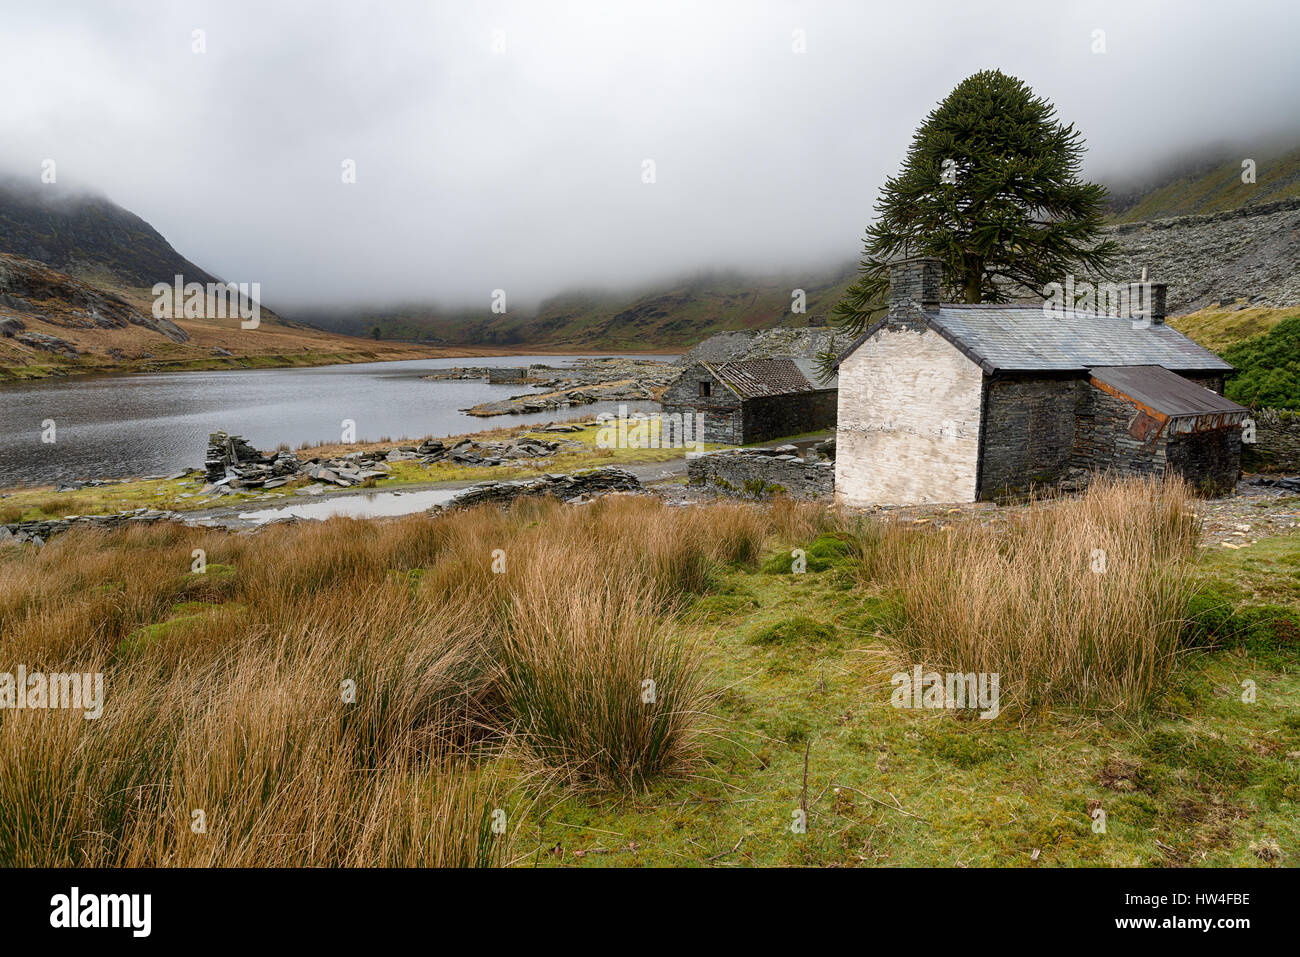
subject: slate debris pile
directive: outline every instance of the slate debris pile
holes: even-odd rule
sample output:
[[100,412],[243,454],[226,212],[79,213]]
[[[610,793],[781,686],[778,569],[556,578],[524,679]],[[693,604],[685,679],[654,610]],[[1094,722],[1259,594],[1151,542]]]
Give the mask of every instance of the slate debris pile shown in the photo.
[[394,462],[413,461],[425,465],[443,461],[472,466],[493,466],[525,460],[545,459],[560,451],[583,448],[581,443],[566,439],[551,440],[524,436],[495,442],[479,442],[465,438],[449,446],[439,439],[426,439],[418,445],[403,445],[388,449],[360,451],[333,458],[315,457],[304,461],[288,450],[264,453],[252,447],[243,437],[219,431],[210,434],[204,471],[208,484],[200,492],[206,495],[226,495],[249,489],[273,490],[301,478],[331,486],[350,488],[390,474]]

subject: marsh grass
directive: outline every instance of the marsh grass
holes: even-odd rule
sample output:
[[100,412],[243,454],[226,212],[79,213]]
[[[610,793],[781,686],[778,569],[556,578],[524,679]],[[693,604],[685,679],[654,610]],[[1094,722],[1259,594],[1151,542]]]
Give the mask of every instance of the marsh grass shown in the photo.
[[[506,863],[527,803],[496,774],[501,753],[519,756],[547,778],[578,787],[637,788],[661,774],[687,773],[699,760],[708,700],[698,649],[664,626],[685,600],[709,587],[711,565],[754,562],[769,528],[764,515],[744,505],[705,511],[673,509],[642,499],[614,498],[576,509],[548,501],[383,522],[336,520],[238,535],[176,526],[66,533],[42,548],[0,549],[0,671],[104,672],[103,717],[86,721],[79,710],[0,712],[0,865],[319,866]],[[510,808],[504,835],[483,830],[496,810]],[[207,573],[190,572],[195,548],[206,552]],[[203,811],[205,833],[194,834],[195,811]],[[643,701],[644,680],[654,681],[654,700]]]
[[[545,791],[636,793],[672,776],[698,775],[729,727],[713,716],[720,691],[705,665],[719,623],[739,623],[758,602],[736,579],[757,572],[774,548],[782,561],[751,581],[786,595],[771,623],[743,646],[792,667],[798,654],[834,655],[840,644],[884,641],[882,655],[940,670],[999,672],[1004,707],[1137,709],[1159,693],[1179,653],[1179,631],[1192,586],[1187,570],[1198,532],[1183,486],[1132,481],[1098,483],[1085,497],[1001,512],[996,526],[955,520],[947,531],[850,516],[790,501],[675,508],[642,496],[611,496],[578,508],[544,500],[388,521],[331,520],[237,534],[167,525],[69,532],[41,548],[0,548],[0,670],[104,672],[104,716],[89,722],[77,711],[0,711],[0,865],[235,866],[496,865],[521,859],[515,843]],[[798,597],[829,587],[838,608],[868,608],[866,617],[796,614]],[[789,550],[802,543],[811,558],[808,577],[787,575]],[[206,574],[190,572],[194,548],[206,552]],[[1105,572],[1093,572],[1094,552],[1105,552]]]
[[1179,654],[1182,620],[1195,589],[1190,565],[1200,533],[1187,487],[1180,482],[1130,478],[1098,481],[1081,498],[1040,500],[997,526],[960,522],[942,531],[919,531],[894,525],[873,529],[863,542],[864,574],[890,593],[899,619],[886,634],[901,660],[941,671],[999,673],[1004,706],[1030,710],[1058,704],[1129,712],[1144,706],[1163,689]]

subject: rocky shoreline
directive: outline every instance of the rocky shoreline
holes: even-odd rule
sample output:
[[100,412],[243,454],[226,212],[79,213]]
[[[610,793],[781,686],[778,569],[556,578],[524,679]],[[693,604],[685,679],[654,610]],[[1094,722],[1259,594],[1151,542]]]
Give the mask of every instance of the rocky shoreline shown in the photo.
[[[581,470],[567,474],[546,474],[537,479],[478,483],[458,492],[452,501],[427,509],[431,514],[489,504],[505,506],[520,498],[551,496],[567,504],[585,504],[611,493],[638,493],[646,491],[639,479],[628,471],[610,466]],[[105,515],[71,516],[55,519],[0,524],[0,547],[28,544],[39,548],[55,536],[79,528],[93,528],[109,530],[167,522],[216,526],[222,523],[182,512],[141,508],[132,511]],[[302,520],[288,514],[265,524]]]
[[[324,486],[357,487],[391,474],[393,462],[413,461],[425,466],[443,461],[460,465],[489,467],[526,461],[547,460],[558,452],[583,450],[582,443],[560,438],[552,440],[524,436],[498,441],[461,440],[449,445],[438,439],[429,438],[418,444],[397,445],[386,450],[357,451],[342,456],[301,458],[299,454],[285,450],[267,454],[254,448],[242,437],[219,431],[210,435],[205,464],[206,485],[197,494],[219,496],[256,489],[273,490],[297,481],[317,482]],[[562,424],[547,426],[537,430],[560,433],[577,431],[580,427]]]
[[489,382],[529,384],[548,390],[515,396],[459,410],[467,414],[482,417],[551,411],[600,402],[656,401],[664,388],[680,374],[681,368],[676,363],[656,360],[602,357],[577,359],[572,366],[559,367],[542,365],[522,367],[459,367],[440,371],[423,377],[430,380],[452,380],[483,379]]

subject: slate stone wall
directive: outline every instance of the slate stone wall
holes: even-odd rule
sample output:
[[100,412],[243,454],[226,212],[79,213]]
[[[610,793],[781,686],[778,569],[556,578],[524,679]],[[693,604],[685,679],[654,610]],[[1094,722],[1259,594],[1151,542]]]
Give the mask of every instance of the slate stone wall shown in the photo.
[[1203,372],[1178,372],[1181,376],[1223,396],[1225,380],[1223,373]]
[[834,489],[834,463],[823,460],[811,463],[790,454],[776,454],[774,449],[745,449],[687,455],[688,481],[690,485],[707,487],[725,494],[750,498],[763,498],[778,494],[801,499],[829,499]]
[[1239,472],[1242,446],[1241,428],[1235,425],[1203,432],[1171,434],[1168,423],[1162,425],[1128,402],[1099,389],[1088,387],[1087,415],[1082,416],[1071,465],[1095,471],[1109,470],[1126,474],[1153,475],[1178,474],[1199,490],[1213,494],[1225,494],[1235,488]]
[[[740,402],[735,395],[701,364],[697,363],[684,371],[681,376],[666,388],[660,399],[661,409],[666,414],[678,413],[683,416],[699,413],[703,414],[703,441],[712,444],[739,445],[744,444]],[[707,382],[710,387],[710,396],[701,396],[699,390],[700,382]]]
[[1057,483],[1070,468],[1076,440],[1077,415],[1086,410],[1085,382],[1074,377],[1011,377],[988,379],[985,392],[983,454],[980,476],[980,498],[994,498],[1006,493],[1023,491],[1031,485],[1045,485]]
[[739,444],[748,444],[836,428],[838,393],[834,388],[812,392],[743,400],[741,409],[742,419],[742,440]]
[[[1109,469],[1118,473],[1163,475],[1166,468],[1166,437],[1162,431],[1157,435],[1154,430],[1160,427],[1154,420],[1143,416],[1135,406],[1108,393],[1084,383],[1085,393],[1071,464],[1078,468],[1100,471]],[[1150,433],[1142,434],[1142,423],[1150,427]]]
[[0,525],[0,545],[11,543],[16,544],[31,542],[40,545],[55,535],[77,528],[90,528],[111,529],[151,524],[162,521],[180,521],[183,517],[180,513],[142,508],[135,511],[105,515],[85,516],[72,516],[58,519],[38,520]]
[[1193,487],[1204,493],[1219,495],[1231,493],[1235,488],[1239,474],[1242,445],[1240,427],[1231,426],[1204,432],[1173,435],[1166,440],[1166,457],[1169,473],[1182,475]]
[[1242,448],[1242,467],[1250,471],[1277,471],[1292,474],[1300,473],[1300,412],[1271,409],[1261,409],[1252,413],[1250,418],[1255,424],[1255,443],[1245,443]]
[[[1220,492],[1235,488],[1241,449],[1241,431],[1234,427],[1203,433],[1169,436],[1156,421],[1129,403],[1093,386],[1081,377],[1031,378],[991,378],[986,385],[980,495],[984,500],[1012,497],[1035,487],[1076,484],[1082,472],[1160,475],[1173,471],[1199,488]],[[1213,373],[1185,376],[1221,394],[1223,375]]]

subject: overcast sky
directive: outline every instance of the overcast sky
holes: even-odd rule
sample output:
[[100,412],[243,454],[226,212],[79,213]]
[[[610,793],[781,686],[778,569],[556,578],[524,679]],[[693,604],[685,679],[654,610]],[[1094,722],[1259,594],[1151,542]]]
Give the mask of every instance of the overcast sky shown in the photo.
[[[505,288],[513,306],[578,285],[626,284],[715,267],[800,269],[856,257],[879,184],[897,170],[916,125],[964,76],[994,66],[1023,79],[1082,130],[1090,146],[1089,172],[1098,179],[1140,174],[1150,164],[1215,140],[1251,145],[1296,124],[1300,91],[1300,6],[1295,0],[1070,2],[855,2],[752,0],[313,2],[77,2],[0,0],[0,162],[37,183],[42,159],[55,158],[60,182],[94,187],[153,224],[187,257],[228,280],[262,283],[263,300],[274,306],[425,299],[486,305],[493,288]],[[356,183],[342,183],[343,161],[356,161]],[[654,161],[656,183],[642,182],[646,159]],[[1105,53],[1093,53],[1095,30],[1104,30]],[[194,30],[203,30],[206,52],[194,53]]]

